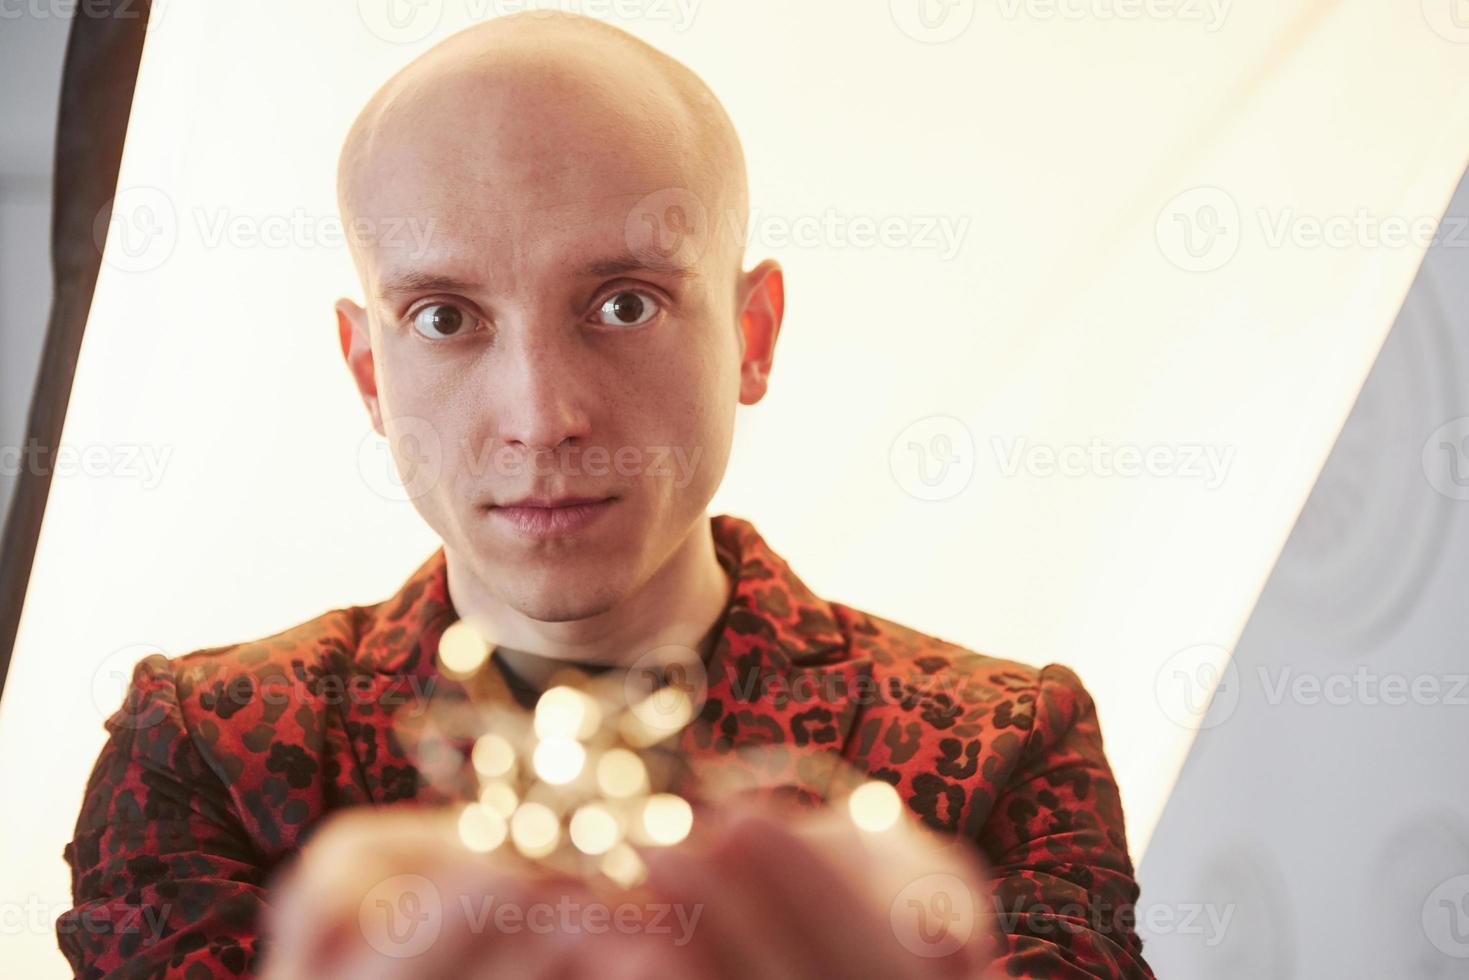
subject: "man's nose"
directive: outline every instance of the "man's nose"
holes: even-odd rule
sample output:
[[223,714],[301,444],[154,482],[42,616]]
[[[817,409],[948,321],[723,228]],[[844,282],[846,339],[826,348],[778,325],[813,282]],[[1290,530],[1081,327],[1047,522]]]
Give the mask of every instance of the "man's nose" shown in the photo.
[[583,360],[589,354],[581,349],[581,340],[576,336],[547,336],[543,335],[510,342],[489,357],[501,361],[492,372],[492,397],[498,419],[498,439],[505,445],[517,445],[532,450],[555,449],[568,442],[583,443],[590,434],[590,415],[587,408],[588,395]]

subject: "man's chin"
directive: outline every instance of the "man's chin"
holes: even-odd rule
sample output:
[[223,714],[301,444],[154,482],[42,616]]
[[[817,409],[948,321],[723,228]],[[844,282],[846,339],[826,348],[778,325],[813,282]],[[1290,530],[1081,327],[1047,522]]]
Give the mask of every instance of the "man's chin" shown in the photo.
[[510,603],[518,612],[530,619],[542,622],[564,622],[588,619],[605,613],[617,606],[619,599],[615,589],[609,587],[599,588],[563,588],[538,589],[526,594],[515,596]]
[[500,561],[491,566],[497,582],[493,586],[507,604],[522,615],[543,622],[563,622],[590,618],[616,608],[625,598],[627,584],[622,573],[625,564],[584,553],[580,555],[534,556],[528,560]]

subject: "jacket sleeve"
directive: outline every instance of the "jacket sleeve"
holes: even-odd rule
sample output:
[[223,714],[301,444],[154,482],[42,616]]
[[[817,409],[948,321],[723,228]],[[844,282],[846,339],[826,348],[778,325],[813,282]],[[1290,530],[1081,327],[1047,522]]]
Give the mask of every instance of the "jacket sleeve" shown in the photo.
[[1104,752],[1094,703],[1076,675],[1066,666],[1052,664],[1041,670],[1033,718],[1017,768],[1000,793],[981,832],[1000,935],[999,951],[993,966],[994,974],[1046,978],[1153,978],[1136,932],[1134,907],[1140,895],[1127,849],[1120,796]]
[[258,950],[257,923],[262,908],[264,868],[237,819],[219,776],[205,764],[181,715],[172,667],[164,656],[154,655],[137,664],[123,706],[105,722],[109,735],[90,776],[72,840],[63,851],[71,872],[73,906],[55,922],[59,944],[78,978],[148,978],[152,980],[250,977]]

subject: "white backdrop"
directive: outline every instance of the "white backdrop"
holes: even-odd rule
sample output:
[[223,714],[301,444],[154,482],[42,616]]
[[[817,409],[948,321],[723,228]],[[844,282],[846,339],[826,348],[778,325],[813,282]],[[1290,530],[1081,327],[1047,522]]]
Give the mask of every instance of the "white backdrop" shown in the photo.
[[1222,688],[1197,737],[1138,873],[1147,904],[1200,911],[1186,930],[1181,916],[1144,933],[1146,955],[1159,976],[1210,980],[1369,977],[1422,980],[1463,976],[1469,957],[1469,783],[1464,778],[1463,748],[1469,741],[1469,669],[1463,646],[1469,623],[1469,298],[1469,180],[1464,180],[1449,207],[1444,236],[1432,247],[1238,643]]
[[[1138,859],[1170,791],[1205,700],[1393,318],[1469,152],[1469,119],[1441,108],[1469,79],[1469,28],[1458,28],[1451,1],[1282,0],[1269,4],[1200,0],[1016,0],[793,5],[770,0],[623,0],[559,6],[604,15],[691,65],[721,95],[745,141],[752,179],[751,252],[786,264],[789,304],[769,398],[742,414],[730,474],[712,508],[749,517],[816,592],[998,656],[1072,664],[1095,695]],[[334,153],[361,101],[409,57],[472,20],[528,6],[484,0],[223,6],[177,0],[163,5],[144,56],[108,247],[63,440],[76,453],[54,484],[0,719],[0,761],[10,793],[0,819],[4,962],[26,977],[65,975],[50,928],[70,901],[61,853],[126,667],[150,647],[172,653],[263,636],[334,607],[388,596],[437,543],[396,491],[339,354],[330,302],[358,290],[345,248],[334,242]]]

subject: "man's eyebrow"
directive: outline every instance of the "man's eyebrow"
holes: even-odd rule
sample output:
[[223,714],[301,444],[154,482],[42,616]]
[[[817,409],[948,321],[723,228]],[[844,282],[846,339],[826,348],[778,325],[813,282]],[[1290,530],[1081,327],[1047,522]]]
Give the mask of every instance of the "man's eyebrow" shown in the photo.
[[[470,292],[480,288],[479,284],[447,275],[411,270],[386,276],[380,284],[380,295],[384,297],[409,293],[432,292]],[[694,269],[671,263],[651,264],[629,253],[587,263],[578,271],[582,277],[606,277],[644,271],[684,280],[695,278],[698,274]]]
[[468,292],[477,289],[476,284],[450,276],[416,271],[408,271],[390,275],[384,278],[380,286],[380,295],[385,296],[416,292]]
[[654,264],[638,258],[631,254],[623,254],[609,258],[597,260],[584,265],[579,274],[586,277],[605,277],[645,271],[682,280],[696,278],[697,272],[693,269],[670,262]]

